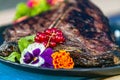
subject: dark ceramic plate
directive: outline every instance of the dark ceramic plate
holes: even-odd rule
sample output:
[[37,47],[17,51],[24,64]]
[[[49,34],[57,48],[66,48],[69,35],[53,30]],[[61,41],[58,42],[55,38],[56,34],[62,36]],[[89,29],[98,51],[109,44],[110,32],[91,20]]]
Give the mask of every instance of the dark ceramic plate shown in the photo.
[[[4,64],[8,65],[17,69],[18,69],[31,72],[36,73],[44,74],[55,75],[70,76],[85,76],[90,77],[94,76],[92,77],[103,76],[108,76],[120,74],[120,65],[116,66],[101,68],[76,68],[68,70],[63,69],[59,69],[55,70],[57,69],[44,68],[40,68],[26,65],[16,63],[8,61],[5,60],[0,58],[0,62]],[[4,40],[2,36],[3,31],[8,27],[10,27],[13,25],[6,25],[8,26],[4,26],[0,27],[0,45],[2,44]],[[111,27],[111,31],[113,32],[117,29],[120,28],[120,26],[115,24],[113,25],[112,23]],[[116,42],[118,45],[119,43],[119,37]]]

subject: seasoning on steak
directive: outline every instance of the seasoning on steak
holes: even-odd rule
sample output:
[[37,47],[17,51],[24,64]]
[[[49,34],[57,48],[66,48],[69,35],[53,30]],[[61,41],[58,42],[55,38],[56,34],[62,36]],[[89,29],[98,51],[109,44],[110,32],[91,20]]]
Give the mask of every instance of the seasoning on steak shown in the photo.
[[111,35],[109,27],[109,23],[108,20],[100,10],[99,8],[98,8],[92,3],[88,0],[68,0],[66,3],[55,10],[50,11],[34,17],[28,19],[22,22],[15,25],[14,27],[10,28],[7,29],[4,34],[5,36],[5,40],[10,41],[15,41],[20,37],[25,36],[36,33],[36,32],[41,31],[42,31],[47,28],[56,27],[63,31],[64,35],[66,39],[65,43],[60,45],[53,49],[56,49],[54,50],[64,49],[70,52],[73,59],[75,63],[75,66],[82,67],[87,67],[106,66],[110,66],[114,64],[119,64],[119,56],[115,54],[114,55],[114,51],[117,51],[117,47],[114,42]]

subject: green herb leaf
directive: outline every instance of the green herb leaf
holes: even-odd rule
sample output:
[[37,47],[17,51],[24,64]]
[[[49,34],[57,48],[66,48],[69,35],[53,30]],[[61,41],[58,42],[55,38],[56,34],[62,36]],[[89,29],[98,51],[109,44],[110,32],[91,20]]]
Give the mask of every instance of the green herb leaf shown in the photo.
[[48,4],[46,0],[41,0],[39,5],[34,7],[35,8],[32,8],[30,12],[30,16],[34,16],[46,11],[50,10],[50,6]]
[[18,40],[18,46],[20,50],[21,53],[26,47],[27,49],[28,45],[34,42],[34,39],[35,35],[30,36],[24,37]]
[[41,0],[39,7],[41,8],[43,12],[46,11],[50,10],[50,6],[47,1],[48,0]]
[[23,16],[29,16],[30,9],[28,7],[25,3],[20,3],[18,4],[16,10],[17,8],[16,13],[14,20],[15,18],[15,20]]
[[19,3],[17,6],[16,14],[14,18],[14,20],[16,20],[24,16],[26,16],[31,17],[39,14],[48,10],[50,10],[51,6],[47,3],[47,0],[41,0],[39,5],[32,8],[30,8],[25,4],[27,3]]
[[17,52],[12,52],[8,57],[4,57],[5,60],[8,60],[14,62],[16,61],[16,58],[19,62],[21,55]]

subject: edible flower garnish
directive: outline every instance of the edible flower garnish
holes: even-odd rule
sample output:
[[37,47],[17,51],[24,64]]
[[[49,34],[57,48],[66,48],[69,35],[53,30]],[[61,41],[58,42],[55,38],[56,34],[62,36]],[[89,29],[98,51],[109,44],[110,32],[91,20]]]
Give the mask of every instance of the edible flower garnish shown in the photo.
[[[21,21],[22,19],[25,19],[29,17],[31,17],[39,14],[43,12],[50,10],[51,7],[47,1],[47,0],[28,0],[27,3],[24,3],[22,2],[22,3],[20,3],[17,5],[17,8],[16,8],[16,14],[15,14],[15,18],[14,18],[15,22],[18,22]],[[23,17],[25,16],[25,18],[22,18]],[[22,19],[21,18],[22,18]],[[20,19],[20,20],[19,19]]]
[[40,55],[45,61],[43,65],[42,66],[42,67],[53,68],[52,60],[53,60],[51,56],[53,52],[52,48],[46,48],[48,49],[44,49],[46,50]]
[[61,68],[68,69],[72,69],[74,67],[74,63],[72,58],[70,57],[70,53],[65,51],[66,50],[61,50],[58,52],[54,52],[52,55],[54,68],[57,69]]
[[40,4],[40,0],[28,0],[27,5],[28,7],[32,8],[39,5]]
[[22,64],[27,64],[33,66],[42,66],[40,65],[44,64],[44,62],[45,62],[43,58],[41,57],[40,56],[45,49],[45,46],[43,44],[33,43],[34,44],[30,44],[26,49],[24,49],[21,55],[20,62]]
[[65,1],[63,0],[47,0],[50,5],[55,5],[59,3]]
[[41,13],[49,10],[53,8],[56,4],[61,4],[59,3],[65,1],[63,0],[29,0],[25,3],[23,3],[23,2],[18,4],[16,10],[15,19],[14,17],[15,23],[16,23],[21,21],[27,18],[37,15]]
[[52,58],[51,55],[53,52],[54,51],[50,48],[47,48],[47,50],[43,44],[36,43],[32,43],[34,44],[31,44],[25,49],[24,50],[22,53],[22,55],[20,59],[20,63],[23,64],[25,64],[33,66],[40,67],[41,66],[42,67],[53,68],[52,62]]

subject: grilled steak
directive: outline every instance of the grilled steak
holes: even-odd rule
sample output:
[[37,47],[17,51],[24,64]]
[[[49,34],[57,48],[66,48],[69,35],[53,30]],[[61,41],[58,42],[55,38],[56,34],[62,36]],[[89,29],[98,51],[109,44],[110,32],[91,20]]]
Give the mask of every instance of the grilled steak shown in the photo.
[[25,36],[36,33],[36,32],[45,30],[45,29],[49,27],[49,28],[54,27],[58,28],[63,31],[64,35],[66,39],[65,43],[62,44],[56,47],[55,50],[64,49],[70,52],[73,59],[75,63],[75,66],[94,67],[92,66],[109,66],[115,64],[119,64],[119,56],[114,54],[114,51],[116,51],[117,46],[115,45],[110,32],[108,20],[100,10],[99,8],[98,8],[92,3],[88,0],[69,0],[69,1],[60,5],[59,9],[49,11],[40,15],[35,16],[15,25],[14,27],[10,28],[7,29],[4,34],[5,36],[5,40],[8,41],[15,41],[20,37]]

